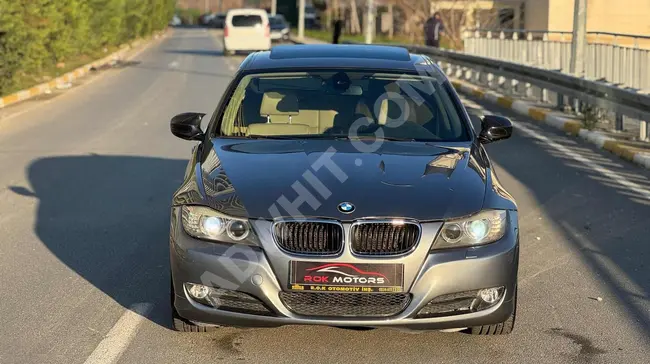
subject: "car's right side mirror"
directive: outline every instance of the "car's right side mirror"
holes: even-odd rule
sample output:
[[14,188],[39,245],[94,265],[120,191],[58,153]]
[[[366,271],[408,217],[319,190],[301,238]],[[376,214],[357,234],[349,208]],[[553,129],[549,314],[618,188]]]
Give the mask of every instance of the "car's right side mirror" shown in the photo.
[[478,138],[482,144],[486,144],[501,140],[506,139],[511,137],[513,128],[510,120],[505,117],[494,115],[484,115],[481,121],[481,131]]

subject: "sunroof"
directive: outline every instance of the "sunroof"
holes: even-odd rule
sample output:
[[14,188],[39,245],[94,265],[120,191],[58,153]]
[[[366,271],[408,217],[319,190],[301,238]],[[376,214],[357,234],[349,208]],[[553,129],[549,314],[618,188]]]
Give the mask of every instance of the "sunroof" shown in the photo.
[[410,57],[409,53],[405,48],[386,46],[358,45],[322,45],[310,45],[278,46],[272,48],[270,58],[275,59],[317,58],[351,58],[378,59],[398,61],[410,61]]

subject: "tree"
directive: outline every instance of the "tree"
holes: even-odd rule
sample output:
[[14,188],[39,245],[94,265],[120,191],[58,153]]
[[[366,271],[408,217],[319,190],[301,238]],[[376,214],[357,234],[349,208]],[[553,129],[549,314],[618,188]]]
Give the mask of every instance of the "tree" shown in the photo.
[[90,55],[107,47],[118,45],[130,40],[150,34],[154,31],[164,29],[173,16],[176,0],[0,0],[0,96],[16,88],[20,81],[26,79],[39,80],[46,70],[61,62],[86,55]]

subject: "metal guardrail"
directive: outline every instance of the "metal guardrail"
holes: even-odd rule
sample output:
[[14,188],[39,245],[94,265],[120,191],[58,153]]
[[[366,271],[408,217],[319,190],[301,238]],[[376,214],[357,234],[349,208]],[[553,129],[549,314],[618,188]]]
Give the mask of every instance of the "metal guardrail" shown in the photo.
[[[648,129],[644,121],[650,121],[650,95],[640,93],[633,90],[622,88],[613,84],[596,80],[591,80],[577,77],[554,70],[549,70],[522,64],[496,59],[429,47],[413,45],[398,45],[407,49],[411,52],[427,55],[437,62],[446,63],[478,72],[532,84],[542,89],[549,90],[558,94],[567,96],[612,112],[632,118],[642,120],[641,139],[644,140],[648,138]],[[383,44],[394,46],[396,44]]]
[[[552,32],[518,31],[514,30],[495,32],[481,30],[464,32],[464,52],[470,54],[531,65],[538,67],[550,69],[559,69],[568,74],[570,68],[571,48],[571,33],[559,32]],[[650,36],[632,35],[598,32],[587,33],[588,43],[585,55],[585,76],[592,78],[602,78],[614,83],[618,83],[641,90],[650,91]]]
[[[464,31],[471,34],[479,33],[487,35],[487,33],[498,34],[502,32],[510,35],[516,33],[520,35],[520,39],[525,39],[527,34],[531,34],[535,37],[542,37],[545,35],[552,38],[558,35],[565,36],[565,41],[571,41],[572,31],[558,31],[540,30],[518,29],[479,29],[468,29]],[[588,31],[586,33],[588,40],[594,40],[597,42],[600,40],[605,41],[609,43],[609,39],[601,39],[600,36],[607,36],[617,41],[620,40],[624,43],[629,44],[633,44],[637,41],[642,40],[650,40],[650,35],[620,33],[596,31]]]

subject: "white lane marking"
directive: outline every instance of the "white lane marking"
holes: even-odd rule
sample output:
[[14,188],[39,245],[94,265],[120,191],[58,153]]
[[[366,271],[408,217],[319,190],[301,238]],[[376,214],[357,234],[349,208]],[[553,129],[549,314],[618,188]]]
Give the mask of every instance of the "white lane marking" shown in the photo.
[[615,172],[603,167],[581,155],[573,152],[568,148],[560,144],[555,142],[544,136],[532,130],[518,122],[516,124],[513,122],[516,128],[527,134],[527,135],[545,143],[554,149],[560,152],[565,156],[581,163],[606,177],[620,185],[624,186],[637,193],[645,198],[650,200],[650,190],[644,188],[640,185],[631,181]]
[[168,64],[168,66],[170,69],[174,69],[178,68],[179,64],[179,62],[175,60],[173,61],[172,62]]
[[233,72],[236,70],[235,66],[231,65],[233,64],[228,64],[229,70]]
[[99,344],[88,358],[86,359],[85,364],[109,364],[116,363],[134,338],[137,332],[138,328],[152,308],[152,304],[148,303],[136,303],[127,310]]

